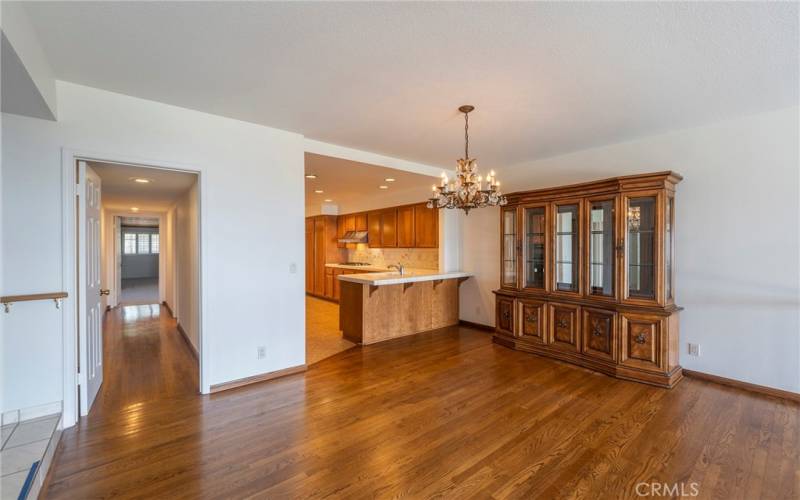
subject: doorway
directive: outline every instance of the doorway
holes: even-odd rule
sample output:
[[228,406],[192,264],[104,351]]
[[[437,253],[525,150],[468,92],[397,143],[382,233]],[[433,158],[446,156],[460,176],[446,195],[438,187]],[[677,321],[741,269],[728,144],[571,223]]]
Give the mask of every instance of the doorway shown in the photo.
[[[440,178],[383,166],[306,152],[305,157],[305,214],[306,364],[310,365],[348,350],[357,344],[343,335],[343,325],[353,321],[358,313],[341,307],[342,291],[341,283],[353,274],[390,271],[389,267],[401,264],[410,269],[423,270],[439,270],[439,245],[417,245],[414,236],[413,216],[408,218],[409,207],[425,201],[429,195],[431,183],[439,182]],[[395,218],[392,230],[394,241],[379,241],[370,225],[370,220],[389,219],[389,212]],[[403,219],[407,224],[397,224],[398,209]]]
[[[103,379],[119,380],[130,374],[116,373],[142,360],[142,345],[185,358],[164,364],[155,356],[146,357],[155,365],[148,372],[159,372],[150,380],[167,382],[177,377],[195,381],[195,392],[201,392],[197,382],[200,375],[200,243],[199,174],[152,166],[91,160],[76,160],[77,187],[75,228],[77,305],[76,309],[78,369],[77,398],[80,416],[88,415],[98,395],[103,397]],[[176,367],[194,365],[196,377],[166,373]],[[166,342],[175,345],[176,338],[183,351],[158,347]],[[139,342],[130,342],[131,332],[136,332]],[[159,387],[149,389],[156,394],[160,393]],[[160,324],[159,333],[150,326]],[[113,363],[103,363],[104,359],[112,359]]]
[[152,217],[119,216],[114,225],[120,227],[120,242],[115,242],[121,249],[121,254],[118,266],[114,264],[114,272],[119,274],[120,306],[158,304],[162,302],[159,295],[159,262],[161,237],[160,233],[159,218]]

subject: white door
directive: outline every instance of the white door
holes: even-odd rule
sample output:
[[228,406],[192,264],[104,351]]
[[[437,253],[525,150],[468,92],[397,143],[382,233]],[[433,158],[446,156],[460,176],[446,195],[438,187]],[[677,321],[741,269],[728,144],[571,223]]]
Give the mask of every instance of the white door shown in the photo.
[[87,415],[102,383],[103,377],[102,357],[103,353],[102,342],[102,315],[100,278],[101,274],[100,233],[101,181],[97,174],[84,162],[78,162],[79,218],[78,222],[79,260],[78,282],[79,286],[79,342],[80,364],[79,376],[80,392],[80,415]]

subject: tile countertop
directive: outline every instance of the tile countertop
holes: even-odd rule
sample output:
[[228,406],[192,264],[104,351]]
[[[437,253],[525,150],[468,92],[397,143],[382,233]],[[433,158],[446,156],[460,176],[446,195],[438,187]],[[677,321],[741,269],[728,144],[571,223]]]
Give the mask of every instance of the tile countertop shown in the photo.
[[373,272],[386,272],[390,271],[387,267],[368,265],[367,266],[359,265],[348,265],[336,263],[326,263],[324,267],[353,270],[357,270]]
[[338,277],[338,280],[375,286],[400,284],[417,282],[471,277],[474,273],[462,272],[443,272],[428,270],[406,270],[405,275],[400,275],[397,271],[376,273],[369,273],[350,275],[342,275]]

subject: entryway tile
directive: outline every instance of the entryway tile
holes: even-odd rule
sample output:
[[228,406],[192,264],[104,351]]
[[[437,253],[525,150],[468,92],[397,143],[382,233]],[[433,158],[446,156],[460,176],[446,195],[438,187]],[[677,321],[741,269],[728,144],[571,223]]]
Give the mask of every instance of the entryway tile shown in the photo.
[[26,421],[19,423],[4,448],[10,448],[50,438],[55,429],[59,419],[59,415],[48,416]]
[[0,452],[0,475],[5,476],[22,471],[28,471],[33,463],[42,459],[49,442],[50,438],[16,447],[7,447]]
[[0,500],[17,500],[20,492],[24,484],[30,470],[26,470],[0,478]]

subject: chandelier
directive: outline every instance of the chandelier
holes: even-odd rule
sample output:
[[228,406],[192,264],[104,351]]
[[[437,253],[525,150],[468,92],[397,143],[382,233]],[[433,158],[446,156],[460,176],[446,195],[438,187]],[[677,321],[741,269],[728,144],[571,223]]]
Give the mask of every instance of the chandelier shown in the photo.
[[467,215],[471,209],[492,206],[503,206],[507,204],[506,197],[502,195],[499,188],[500,184],[492,170],[485,180],[477,173],[477,160],[469,157],[468,114],[474,110],[474,106],[465,105],[458,108],[465,115],[465,153],[464,158],[457,160],[456,178],[451,182],[445,173],[442,173],[441,185],[433,185],[433,195],[427,202],[427,208],[458,208],[463,209]]

